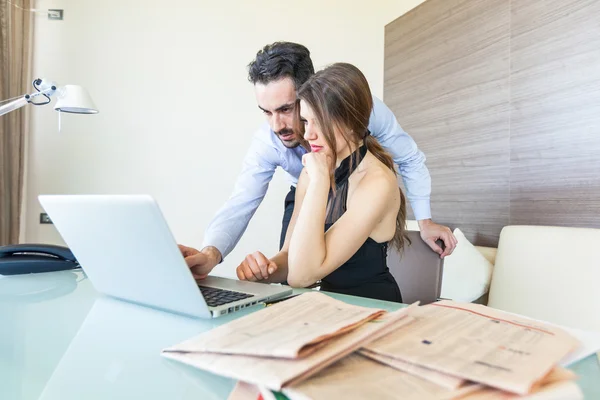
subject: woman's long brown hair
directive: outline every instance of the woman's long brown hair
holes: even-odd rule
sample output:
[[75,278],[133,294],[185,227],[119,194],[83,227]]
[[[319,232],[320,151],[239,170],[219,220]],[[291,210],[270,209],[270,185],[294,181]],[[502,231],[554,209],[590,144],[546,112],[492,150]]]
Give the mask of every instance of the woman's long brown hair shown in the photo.
[[[305,82],[298,91],[298,98],[305,101],[312,109],[321,132],[329,148],[336,149],[337,145],[335,134],[336,129],[341,132],[349,148],[357,148],[363,140],[368,151],[386,166],[396,174],[393,160],[391,156],[368,131],[368,126],[373,104],[373,100],[367,80],[359,69],[349,63],[336,63],[316,73]],[[407,239],[405,234],[406,206],[405,196],[399,187],[401,203],[396,220],[396,230],[394,236],[390,242],[399,250],[403,248]],[[300,120],[300,107],[296,106],[295,131],[302,135],[304,130]],[[334,158],[330,171],[332,190],[336,190],[334,177],[336,161]]]

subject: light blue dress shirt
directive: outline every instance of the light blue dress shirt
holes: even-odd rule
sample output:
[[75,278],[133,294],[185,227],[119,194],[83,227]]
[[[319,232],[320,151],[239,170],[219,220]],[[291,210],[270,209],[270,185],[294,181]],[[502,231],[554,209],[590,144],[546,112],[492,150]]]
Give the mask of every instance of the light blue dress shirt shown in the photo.
[[[233,250],[245,231],[250,221],[263,199],[277,167],[281,167],[290,176],[292,185],[296,185],[302,169],[302,157],[307,151],[301,146],[291,149],[285,147],[266,122],[255,134],[253,141],[245,157],[242,171],[237,180],[232,194],[210,223],[205,233],[203,247],[214,246],[221,252],[223,258]],[[414,141],[400,126],[391,110],[380,100],[374,97],[374,103],[369,125],[370,132],[392,156],[402,177],[409,201],[417,220],[431,218],[430,204],[431,182],[430,175],[425,163],[425,157]]]

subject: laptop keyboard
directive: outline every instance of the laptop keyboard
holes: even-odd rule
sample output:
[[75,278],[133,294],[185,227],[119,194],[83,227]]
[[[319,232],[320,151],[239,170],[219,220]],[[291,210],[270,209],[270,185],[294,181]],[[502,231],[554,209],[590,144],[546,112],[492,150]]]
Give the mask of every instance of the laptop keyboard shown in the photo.
[[244,293],[209,287],[198,286],[206,302],[209,307],[214,307],[222,305],[254,296],[253,294]]

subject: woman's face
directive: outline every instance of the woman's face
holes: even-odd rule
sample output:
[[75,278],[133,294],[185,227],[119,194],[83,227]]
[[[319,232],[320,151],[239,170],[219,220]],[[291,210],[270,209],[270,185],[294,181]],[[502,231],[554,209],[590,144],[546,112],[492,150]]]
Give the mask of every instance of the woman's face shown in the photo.
[[348,146],[340,130],[335,126],[333,126],[337,148],[332,150],[327,143],[312,109],[304,100],[300,100],[300,114],[301,122],[304,126],[304,138],[309,144],[312,152],[318,152],[323,153],[332,157],[335,159],[341,159],[337,156],[346,151]]

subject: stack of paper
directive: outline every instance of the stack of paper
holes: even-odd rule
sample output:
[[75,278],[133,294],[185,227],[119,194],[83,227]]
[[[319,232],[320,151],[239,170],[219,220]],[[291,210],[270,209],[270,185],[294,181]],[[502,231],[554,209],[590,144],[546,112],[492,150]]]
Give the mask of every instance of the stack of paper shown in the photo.
[[561,329],[483,306],[443,301],[420,307],[416,305],[391,313],[380,310],[349,305],[317,292],[309,292],[233,321],[162,352],[165,356],[213,373],[233,378],[246,383],[236,387],[230,398],[256,398],[255,394],[260,388],[264,396],[271,391],[279,391],[294,400],[342,398],[346,400],[369,398],[388,399],[506,399],[519,398],[552,399],[578,399],[582,397],[571,372],[558,367],[559,362],[577,347],[578,341]]
[[340,398],[345,400],[372,399],[396,399],[423,400],[436,399],[501,400],[514,399],[559,400],[578,399],[582,398],[580,391],[573,381],[574,375],[569,371],[561,369],[556,370],[528,395],[522,396],[478,384],[468,383],[455,390],[448,390],[424,380],[414,375],[396,371],[360,355],[354,354],[345,358],[324,370],[318,375],[291,387],[282,390],[290,400],[329,399]]
[[[345,359],[324,370],[321,374],[284,390],[290,399],[324,399],[330,397],[334,390],[346,400],[366,398],[439,399],[502,399],[521,398],[550,399],[578,399],[583,397],[574,380],[574,374],[557,366],[560,360],[577,347],[578,341],[560,329],[478,305],[444,301],[409,310],[413,321],[394,332],[366,345],[358,352],[364,358]],[[378,382],[366,386],[356,382]],[[385,365],[402,372],[395,372],[380,365]],[[381,363],[378,367],[367,359]]]
[[399,328],[412,320],[408,315],[409,308],[390,313],[382,310],[349,305],[318,292],[308,292],[228,323],[163,351],[164,356],[214,373],[275,390],[280,390],[285,386],[305,379],[339,359],[357,350],[362,346]]
[[558,365],[561,359],[576,348],[578,344],[577,340],[559,328],[546,326],[483,306],[474,304],[460,304],[448,301],[443,301],[416,308],[411,314],[417,320],[395,335],[389,335],[375,343],[365,346],[367,351],[448,374],[460,378],[484,384],[518,394],[526,394]]

